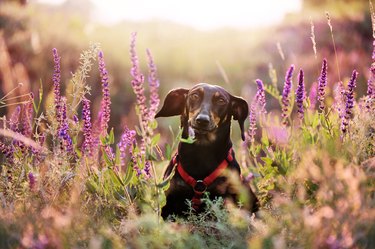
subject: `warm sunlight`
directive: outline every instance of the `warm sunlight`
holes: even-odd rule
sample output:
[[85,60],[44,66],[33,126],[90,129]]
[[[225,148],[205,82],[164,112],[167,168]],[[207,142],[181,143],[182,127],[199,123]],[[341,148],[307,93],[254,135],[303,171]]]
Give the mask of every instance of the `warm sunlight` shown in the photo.
[[[92,0],[96,7],[95,18],[107,23],[113,23],[122,20],[131,20],[136,21],[154,19],[161,19],[168,20],[195,27],[201,29],[209,29],[228,26],[242,28],[269,25],[280,21],[286,13],[297,11],[301,8],[301,0],[262,0],[264,1],[246,0],[218,1],[210,0],[206,1],[196,0],[185,1],[163,0],[156,1],[148,0],[139,0],[135,1],[127,0],[122,1],[118,0],[109,0],[105,1],[99,0]],[[40,0],[40,2],[55,3],[61,3],[65,1],[61,0]]]

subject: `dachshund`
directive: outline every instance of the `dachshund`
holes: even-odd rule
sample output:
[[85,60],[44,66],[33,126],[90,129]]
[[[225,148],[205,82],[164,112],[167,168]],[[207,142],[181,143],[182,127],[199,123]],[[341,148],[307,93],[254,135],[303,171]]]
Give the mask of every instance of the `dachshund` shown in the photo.
[[[172,90],[167,94],[161,109],[154,118],[180,115],[182,134],[182,138],[177,152],[165,170],[164,179],[171,177],[170,186],[166,193],[166,204],[162,209],[161,215],[164,219],[173,214],[177,216],[185,216],[190,209],[187,200],[191,200],[191,206],[195,212],[199,213],[205,210],[205,206],[201,199],[206,195],[211,199],[221,197],[226,201],[237,203],[251,212],[257,212],[259,207],[258,199],[248,184],[242,179],[239,165],[235,158],[235,154],[232,148],[232,142],[230,138],[232,118],[238,122],[240,128],[242,140],[245,140],[244,131],[244,123],[248,116],[249,111],[248,104],[243,98],[232,95],[221,86],[200,83],[190,89],[180,88]],[[194,139],[187,142],[189,137]]]

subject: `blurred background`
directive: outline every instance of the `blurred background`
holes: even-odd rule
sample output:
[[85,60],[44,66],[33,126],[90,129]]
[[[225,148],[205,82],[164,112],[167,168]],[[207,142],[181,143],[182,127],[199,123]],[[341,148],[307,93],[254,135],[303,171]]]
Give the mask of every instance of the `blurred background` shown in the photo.
[[[131,128],[137,121],[134,111],[134,103],[135,97],[131,88],[129,45],[131,32],[138,32],[137,50],[143,71],[147,75],[146,47],[150,49],[157,65],[160,82],[160,95],[162,99],[169,90],[175,87],[189,87],[199,82],[205,82],[222,85],[236,95],[241,95],[250,103],[253,97],[255,88],[254,80],[260,78],[268,85],[271,81],[268,69],[275,68],[278,81],[278,89],[282,89],[285,72],[291,63],[304,70],[307,89],[318,78],[323,57],[328,59],[329,72],[328,77],[329,84],[333,85],[341,79],[345,84],[353,69],[357,69],[360,74],[357,92],[359,98],[365,93],[368,70],[371,63],[372,43],[373,38],[368,0],[264,0],[200,1],[196,0],[184,1],[161,0],[157,1],[139,0],[135,1],[66,0],[29,0],[0,0],[0,99],[20,82],[24,85],[15,93],[19,95],[30,91],[37,95],[41,81],[45,93],[51,92],[53,69],[52,48],[57,48],[61,57],[62,82],[69,82],[71,75],[79,66],[80,53],[92,43],[99,43],[104,53],[106,64],[110,77],[112,105],[111,121],[110,125],[120,132],[122,124],[127,123]],[[101,98],[101,86],[97,67],[95,64],[88,82],[92,88],[90,99],[97,106]],[[338,71],[330,30],[327,23],[326,12],[330,15],[337,52]],[[317,54],[315,55],[311,39],[311,21],[314,27]],[[267,109],[279,108],[276,101],[272,101],[267,104]],[[11,110],[12,106],[0,108],[0,114],[4,115]]]

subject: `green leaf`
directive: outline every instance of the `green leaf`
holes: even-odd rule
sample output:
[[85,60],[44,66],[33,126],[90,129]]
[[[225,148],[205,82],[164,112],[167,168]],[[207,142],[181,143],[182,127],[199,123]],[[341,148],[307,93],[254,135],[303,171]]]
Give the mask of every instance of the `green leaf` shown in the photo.
[[267,164],[265,165],[272,165],[273,161],[271,158],[265,157],[261,157],[261,160]]
[[167,160],[171,160],[172,155],[170,154],[172,154],[172,150],[170,144],[166,144],[165,151],[165,158],[166,156]]
[[103,147],[102,150],[102,154],[107,167],[109,167],[114,166],[112,161],[109,157]]
[[110,167],[107,171],[109,175],[111,182],[115,184],[115,186],[124,186],[124,185],[121,179],[118,175],[119,174],[112,169]]
[[279,93],[278,89],[271,85],[264,85],[264,88],[265,92],[266,92],[276,99],[279,100],[281,99],[280,93]]
[[161,189],[165,191],[166,190],[169,188],[170,182],[170,181],[172,178],[174,176],[176,167],[175,166],[169,176],[160,183],[157,184],[156,187]]
[[180,140],[182,143],[193,144],[196,140],[192,137],[189,136],[187,139],[181,137]]
[[107,145],[107,140],[106,136],[100,135],[100,140],[102,145]]
[[318,127],[320,119],[319,118],[319,114],[317,113],[316,112],[313,118],[312,123],[311,125],[314,130],[317,126]]
[[151,140],[151,146],[156,146],[160,139],[160,133],[156,134]]
[[126,168],[125,177],[124,175],[123,185],[125,186],[129,185],[129,184],[134,176],[135,174],[135,173],[133,169],[130,164],[129,162]]
[[158,126],[158,124],[156,120],[155,119],[150,122],[149,123],[150,128],[153,130],[155,130]]
[[108,144],[114,144],[115,139],[114,136],[114,131],[113,127],[112,127],[108,137]]
[[261,143],[266,147],[270,146],[269,145],[269,140],[267,134],[265,130],[262,130],[262,134]]
[[120,150],[118,146],[116,146],[115,161],[115,165],[119,165],[120,166],[121,161],[120,154]]
[[97,193],[99,188],[99,187],[96,182],[92,179],[88,179],[90,180],[87,180],[85,185],[86,185],[87,190],[91,193]]

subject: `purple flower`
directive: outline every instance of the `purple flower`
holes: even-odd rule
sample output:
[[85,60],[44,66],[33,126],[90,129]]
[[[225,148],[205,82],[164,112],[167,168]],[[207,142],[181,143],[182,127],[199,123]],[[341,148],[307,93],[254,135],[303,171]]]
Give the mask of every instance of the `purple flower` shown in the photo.
[[374,102],[375,100],[375,65],[374,62],[371,66],[370,71],[370,77],[367,82],[367,91],[366,104],[366,108],[369,110],[371,110]]
[[313,82],[310,88],[309,97],[310,105],[310,109],[313,110],[315,109],[316,102],[317,98],[317,90],[318,86],[317,82]]
[[61,112],[60,111],[61,104],[60,85],[61,76],[60,65],[60,58],[59,56],[56,48],[53,48],[52,51],[53,51],[54,67],[54,72],[52,80],[53,80],[54,90],[54,102],[55,108],[56,118],[60,126],[61,122],[61,117],[59,116]]
[[144,171],[146,178],[150,178],[151,176],[151,162],[147,160],[146,160],[144,168]]
[[282,96],[281,103],[282,101],[282,114],[283,124],[285,125],[287,124],[288,112],[288,111],[290,107],[290,100],[289,100],[292,87],[292,77],[294,69],[295,68],[292,64],[286,73],[284,86]]
[[257,103],[259,107],[259,112],[264,114],[268,113],[267,112],[265,108],[266,102],[265,95],[264,86],[263,82],[259,79],[256,79],[257,86],[257,90],[256,97]]
[[73,115],[73,120],[75,124],[78,124],[79,123],[79,119],[77,115]]
[[32,172],[30,172],[28,173],[29,187],[32,192],[35,188],[36,183],[36,179]]
[[91,153],[94,155],[98,155],[99,150],[99,146],[101,130],[102,111],[99,111],[98,116],[94,122],[93,121],[91,132],[91,138],[92,142],[91,147]]
[[352,110],[354,106],[354,90],[356,86],[356,81],[358,74],[359,73],[355,70],[353,70],[351,78],[348,84],[348,89],[345,93],[346,101],[345,112],[342,118],[341,129],[341,130],[344,135],[347,133],[348,129],[349,121],[352,117],[353,113],[352,114]]
[[343,117],[345,108],[344,107],[345,103],[344,102],[345,89],[342,81],[338,82],[334,90],[334,98],[335,100],[334,107],[336,110],[338,114],[340,119]]
[[101,104],[101,110],[102,114],[101,123],[101,132],[106,134],[107,132],[108,127],[108,123],[110,119],[110,105],[111,103],[109,89],[109,82],[108,73],[105,67],[104,56],[103,58],[103,53],[101,50],[98,55],[99,68],[102,85],[102,90],[103,96]]
[[92,151],[91,152],[92,146],[92,133],[91,135],[92,129],[91,118],[90,105],[90,101],[87,99],[85,98],[82,100],[83,104],[82,112],[83,128],[83,136],[82,153],[84,153],[85,155],[86,151],[88,155],[91,155]]
[[243,180],[243,182],[248,183],[252,181],[255,177],[253,173],[251,171]]
[[249,115],[249,122],[248,135],[249,139],[248,139],[251,144],[254,143],[255,139],[256,131],[257,127],[256,126],[256,115],[257,99],[255,95],[254,98],[250,106]]
[[257,111],[258,109],[259,114],[266,114],[266,110],[265,107],[266,103],[264,87],[263,83],[260,79],[256,79],[257,87],[257,91],[250,106],[249,115],[249,120],[248,139],[247,143],[254,143],[256,132],[257,126],[256,128],[256,124],[257,118],[256,120]]
[[367,86],[368,87],[367,90],[367,95],[369,96],[373,96],[375,93],[375,88],[374,84],[375,76],[375,64],[371,65],[370,71],[371,73],[370,78],[367,83],[368,83]]
[[318,100],[320,104],[319,107],[320,111],[323,111],[324,109],[325,88],[327,85],[327,60],[324,58],[323,60],[321,72],[318,83]]
[[0,152],[3,154],[10,164],[13,164],[14,155],[13,157],[14,150],[13,147],[5,144],[1,141],[0,142]]
[[129,130],[128,127],[125,127],[119,143],[118,145],[119,147],[120,152],[121,166],[123,166],[125,165],[125,161],[127,149],[128,149],[128,151],[132,150],[132,147],[135,141],[135,137],[136,133],[134,130]]
[[[45,157],[42,153],[41,149],[38,149],[34,147],[31,147],[31,149],[32,155],[33,155],[36,162],[37,163],[43,160]],[[40,146],[42,148],[45,141],[45,134],[38,134],[35,136],[35,140]]]
[[150,102],[149,106],[150,106],[148,115],[150,119],[153,119],[158,108],[160,101],[158,92],[159,86],[159,81],[157,77],[157,68],[154,62],[153,58],[149,49],[146,50],[148,59],[149,75],[148,79],[149,83],[150,93]]
[[144,75],[140,73],[138,57],[135,48],[137,32],[136,34],[135,32],[131,34],[130,53],[132,66],[130,72],[133,78],[131,82],[133,90],[136,96],[136,99],[140,114],[142,123],[140,124],[144,127],[148,126],[147,125],[148,117],[148,113],[146,103],[146,98],[144,94]]
[[61,104],[60,113],[62,121],[60,128],[58,131],[58,136],[62,141],[62,147],[65,147],[66,151],[70,153],[73,153],[73,145],[72,140],[69,134],[68,133],[69,128],[68,121],[66,114],[66,99],[67,98],[63,97],[61,99]]
[[301,68],[298,77],[298,84],[296,92],[296,103],[298,110],[297,109],[299,119],[302,120],[304,116],[304,108],[303,103],[306,97],[305,90],[304,78],[304,74],[302,69]]
[[24,136],[29,137],[32,135],[32,122],[34,108],[33,110],[33,104],[31,100],[23,105],[23,114],[21,118],[22,128],[22,132],[21,132]]
[[21,108],[20,106],[16,106],[16,107],[12,113],[9,119],[9,126],[10,130],[15,131],[13,132],[18,132],[19,130],[19,123]]

